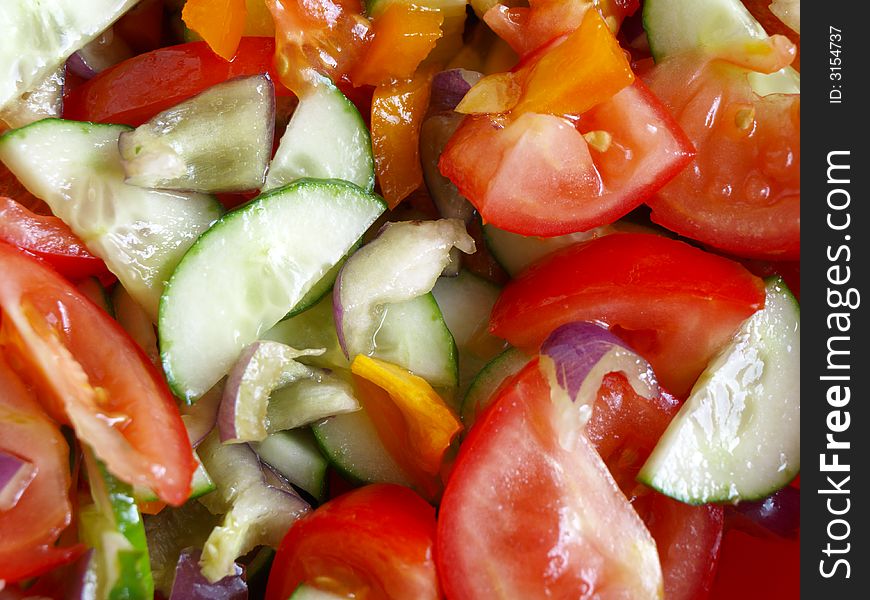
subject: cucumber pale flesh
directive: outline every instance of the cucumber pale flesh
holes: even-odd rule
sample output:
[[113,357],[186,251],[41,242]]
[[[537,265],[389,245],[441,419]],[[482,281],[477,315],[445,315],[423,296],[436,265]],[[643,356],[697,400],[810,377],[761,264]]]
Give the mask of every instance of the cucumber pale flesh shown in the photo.
[[195,401],[229,371],[242,349],[278,322],[354,245],[385,208],[382,200],[350,183],[331,180],[302,180],[263,195],[223,217],[197,241],[175,270],[161,300],[159,323],[162,362],[169,382],[176,395],[188,401]]

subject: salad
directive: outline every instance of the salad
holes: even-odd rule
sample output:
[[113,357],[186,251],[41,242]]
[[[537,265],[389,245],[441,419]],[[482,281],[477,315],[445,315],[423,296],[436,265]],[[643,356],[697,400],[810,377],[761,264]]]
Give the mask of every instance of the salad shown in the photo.
[[799,597],[800,146],[799,3],[791,0],[275,0],[57,0],[52,3],[6,2],[0,11],[0,260],[0,598],[366,600],[590,598],[678,600]]

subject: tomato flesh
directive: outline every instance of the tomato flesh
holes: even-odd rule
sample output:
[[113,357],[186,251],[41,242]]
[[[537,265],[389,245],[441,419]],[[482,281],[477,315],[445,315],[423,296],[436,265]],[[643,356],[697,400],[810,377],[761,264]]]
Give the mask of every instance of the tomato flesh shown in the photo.
[[186,431],[173,398],[163,378],[135,343],[115,321],[49,268],[5,243],[0,242],[0,306],[3,312],[3,344],[13,354],[51,416],[61,422],[72,422],[79,439],[88,444],[114,475],[129,483],[149,487],[163,500],[177,506],[187,499],[196,465]]
[[490,331],[518,347],[535,351],[550,332],[563,323],[580,320],[604,322],[650,362],[660,382],[676,396],[684,396],[713,354],[723,346],[741,323],[764,304],[764,283],[737,263],[671,239],[649,234],[620,233],[606,236],[567,248],[532,266],[504,288],[491,314]]
[[777,94],[760,97],[751,92],[746,70],[722,61],[710,61],[698,55],[683,55],[659,63],[645,76],[650,87],[669,108],[698,151],[693,163],[681,172],[649,201],[654,221],[678,233],[738,256],[779,260],[798,260],[800,253],[800,96]]
[[[511,121],[488,115],[466,117],[447,145],[440,159],[439,168],[477,208],[484,220],[500,228],[524,235],[553,236],[582,231],[613,222],[639,205],[692,159],[692,147],[668,114],[641,82],[636,82],[574,120],[528,112]],[[581,134],[605,130],[612,140],[606,149],[591,147]]]
[[567,597],[594,598],[660,598],[662,578],[652,537],[608,474],[607,468],[579,428],[580,420],[567,424],[550,398],[550,390],[535,359],[504,388],[476,423],[461,447],[442,500],[439,516],[436,558],[446,594],[450,599]]
[[60,273],[73,281],[93,276],[102,277],[109,276],[109,271],[101,259],[91,254],[80,240],[76,237],[65,223],[56,217],[35,214],[11,199],[0,197],[0,239],[38,256],[50,264]]
[[0,449],[36,465],[36,474],[13,507],[0,512],[0,581],[11,583],[39,575],[55,567],[73,560],[84,551],[84,546],[58,547],[54,545],[60,534],[71,522],[69,451],[67,444],[58,427],[42,410],[31,393],[8,365],[4,356],[0,353]]
[[288,95],[289,91],[279,83],[272,65],[275,48],[274,39],[265,37],[244,37],[239,44],[234,60],[228,63],[213,52],[205,42],[194,42],[161,48],[136,56],[105,70],[83,85],[75,88],[64,99],[64,119],[123,124],[137,126],[147,121],[158,113],[179,103],[218,83],[240,76],[267,73],[271,75],[278,95]]
[[391,484],[375,484],[354,490],[330,501],[293,525],[281,543],[274,560],[266,591],[266,600],[286,600],[300,584],[307,583],[335,593],[374,600],[437,600],[440,596],[433,555],[435,532],[435,510],[410,489]]

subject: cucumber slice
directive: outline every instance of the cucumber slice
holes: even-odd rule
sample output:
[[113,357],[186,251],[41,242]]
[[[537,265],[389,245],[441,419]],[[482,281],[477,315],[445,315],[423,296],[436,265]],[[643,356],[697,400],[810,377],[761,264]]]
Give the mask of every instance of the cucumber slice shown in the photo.
[[613,225],[606,225],[587,231],[546,238],[530,236],[524,236],[503,230],[488,224],[483,224],[484,238],[488,249],[499,264],[513,277],[530,265],[540,259],[562,248],[608,234],[616,231]]
[[789,483],[800,472],[800,316],[798,303],[780,278],[773,278],[768,280],[765,308],[746,321],[726,348],[712,360],[695,385],[689,398],[670,424],[639,474],[640,481],[671,497],[692,504],[762,499]]
[[335,373],[324,372],[311,379],[305,379],[276,390],[270,395],[267,414],[268,433],[273,433],[304,426],[334,415],[358,410],[361,406],[354,395],[352,384],[346,377]]
[[312,430],[323,454],[336,469],[352,480],[361,483],[395,483],[411,487],[413,483],[384,447],[367,412],[363,408],[358,411],[335,416],[313,425]]
[[262,335],[261,339],[280,342],[295,348],[325,348],[324,354],[300,357],[300,362],[314,366],[331,369],[349,369],[350,365],[340,346],[335,329],[332,296],[328,294],[310,308],[290,318],[281,321]]
[[426,380],[435,388],[454,388],[458,383],[458,354],[454,339],[444,320],[442,313],[431,292],[407,301],[385,305],[383,319],[374,339],[375,350],[372,356],[401,366]]
[[270,435],[262,442],[253,444],[254,449],[261,458],[290,482],[307,492],[318,501],[322,501],[326,492],[326,473],[328,462],[321,452],[310,429],[305,428],[279,432]]
[[117,147],[119,134],[130,129],[126,126],[84,123],[52,119],[46,119],[20,129],[9,131],[0,138],[0,159],[31,193],[45,201],[55,215],[62,219],[93,253],[103,259],[129,293],[146,311],[151,319],[156,321],[158,304],[164,285],[178,262],[197,237],[219,217],[222,209],[214,198],[206,195],[149,190],[126,184]]
[[296,589],[290,597],[290,600],[346,600],[348,597],[321,590],[317,588],[302,584]]
[[261,196],[223,217],[200,238],[180,262],[167,285],[160,304],[159,328],[162,362],[171,387],[178,397],[190,402],[196,400],[230,370],[242,349],[278,322],[354,245],[385,208],[383,200],[349,183],[338,181],[302,180]]
[[461,412],[461,418],[467,429],[471,427],[477,417],[488,405],[493,398],[493,394],[506,379],[519,372],[529,361],[530,357],[517,348],[510,347],[494,358],[479,372],[472,382],[462,401]]
[[460,395],[464,393],[471,381],[484,365],[505,349],[506,342],[490,334],[488,330],[490,314],[500,292],[499,287],[463,269],[456,277],[440,277],[432,292],[442,312],[447,326],[453,336],[458,348],[459,378]]
[[100,34],[139,0],[59,0],[37,2],[26,0],[4,0],[0,5],[0,21],[3,25],[4,34],[0,39],[0,109],[37,85],[59,67],[68,57]]
[[112,476],[101,462],[96,459],[91,450],[86,448],[84,454],[93,503],[80,509],[79,516],[82,541],[96,550],[95,559],[91,564],[92,575],[95,579],[96,598],[126,598],[132,600],[149,600],[153,597],[154,587],[143,520],[134,500],[131,487]]
[[266,74],[239,78],[217,84],[197,95],[160,113],[133,131],[121,133],[119,147],[128,184],[149,188],[217,192],[236,192],[259,189],[264,183],[273,144],[275,117],[275,103],[274,86]]
[[[670,55],[702,48],[714,48],[743,40],[764,40],[769,37],[763,27],[749,12],[740,0],[646,0],[643,9],[643,23],[653,57],[657,62]],[[793,68],[787,67],[773,74],[750,73],[750,82],[754,91],[762,96],[774,93],[800,93],[800,76]]]
[[62,66],[32,88],[21,95],[17,101],[10,102],[4,109],[0,110],[0,124],[4,123],[10,128],[19,128],[45,118],[60,117],[62,113],[63,99],[63,91],[65,80],[65,68]]
[[[373,356],[399,365],[426,379],[433,387],[446,388],[456,387],[458,380],[458,370],[456,345],[434,297],[429,293],[404,302],[385,305],[381,323],[374,337],[375,350]],[[335,328],[332,296],[327,296],[310,309],[279,323],[261,336],[265,339],[276,341],[298,348],[326,348],[324,355],[304,357],[301,361],[311,365],[333,369],[349,369],[350,365],[340,346]]]
[[300,101],[281,140],[268,172],[264,190],[271,190],[301,178],[339,179],[351,182],[368,191],[374,190],[375,175],[370,134],[358,110],[328,78],[318,76],[318,82]]

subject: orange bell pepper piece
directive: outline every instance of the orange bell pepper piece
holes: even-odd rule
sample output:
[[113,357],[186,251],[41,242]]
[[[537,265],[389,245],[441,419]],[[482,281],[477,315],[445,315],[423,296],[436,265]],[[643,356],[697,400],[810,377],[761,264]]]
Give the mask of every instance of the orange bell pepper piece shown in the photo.
[[388,451],[414,479],[426,481],[439,473],[445,453],[456,435],[464,429],[458,418],[439,395],[425,380],[394,364],[359,354],[351,364],[351,372],[357,376],[357,386],[363,403]]
[[394,3],[373,20],[373,36],[364,58],[356,66],[350,76],[355,85],[378,85],[399,79],[406,79],[412,77],[418,66],[429,54],[442,34],[441,26],[444,18],[441,11],[419,6]]
[[519,69],[516,74],[523,82],[523,92],[514,109],[515,114],[531,112],[559,115],[580,114],[609,99],[619,91],[633,83],[634,77],[628,59],[603,19],[596,10],[588,10],[580,26],[562,41],[544,50],[540,57]]
[[245,25],[247,13],[246,0],[187,0],[182,12],[182,18],[187,27],[198,33],[214,52],[229,62],[236,53]]
[[424,183],[419,151],[420,128],[428,106],[433,73],[428,70],[416,75],[413,79],[380,86],[376,89],[372,100],[371,119],[371,133],[377,177],[382,195],[392,209]]

